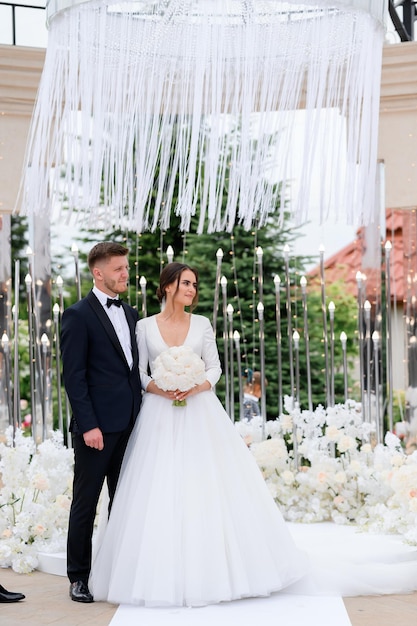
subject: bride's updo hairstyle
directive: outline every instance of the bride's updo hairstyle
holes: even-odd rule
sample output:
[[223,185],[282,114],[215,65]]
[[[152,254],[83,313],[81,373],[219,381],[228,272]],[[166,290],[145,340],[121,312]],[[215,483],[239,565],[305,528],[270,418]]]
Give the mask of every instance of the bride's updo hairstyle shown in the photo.
[[193,272],[196,278],[197,287],[195,295],[190,308],[192,310],[195,308],[198,302],[198,272],[193,268],[185,264],[177,262],[171,262],[165,266],[160,275],[160,283],[157,289],[156,294],[160,303],[166,298],[166,287],[176,282],[177,288],[178,288],[182,273],[186,270]]

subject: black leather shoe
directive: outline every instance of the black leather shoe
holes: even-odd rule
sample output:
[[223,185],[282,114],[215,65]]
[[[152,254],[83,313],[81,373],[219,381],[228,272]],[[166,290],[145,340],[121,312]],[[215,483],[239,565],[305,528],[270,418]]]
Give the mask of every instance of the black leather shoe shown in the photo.
[[0,585],[0,603],[8,603],[17,602],[25,598],[25,595],[24,595],[20,593],[11,592],[7,591],[4,587]]
[[94,601],[93,597],[88,588],[87,584],[83,581],[77,581],[70,584],[70,588],[69,593],[70,597],[73,601],[85,603],[90,603]]

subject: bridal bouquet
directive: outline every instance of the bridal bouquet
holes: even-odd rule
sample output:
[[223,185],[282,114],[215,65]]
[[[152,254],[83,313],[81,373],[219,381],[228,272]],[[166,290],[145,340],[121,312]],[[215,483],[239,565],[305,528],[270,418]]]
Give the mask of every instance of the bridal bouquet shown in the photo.
[[[206,380],[205,367],[204,363],[200,357],[188,346],[174,346],[163,352],[156,358],[153,364],[153,378],[158,387],[166,391],[173,391],[175,390],[186,391],[197,385],[202,383]],[[173,400],[173,406],[186,406],[186,399],[182,400]]]

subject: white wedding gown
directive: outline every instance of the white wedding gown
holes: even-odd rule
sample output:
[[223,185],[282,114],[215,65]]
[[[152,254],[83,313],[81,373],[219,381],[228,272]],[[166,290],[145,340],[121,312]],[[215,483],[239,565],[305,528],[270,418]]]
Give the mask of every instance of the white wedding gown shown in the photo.
[[[290,585],[303,576],[307,569],[307,559],[296,547],[284,520],[271,496],[255,461],[213,391],[207,391],[188,397],[186,407],[174,407],[170,399],[144,392],[142,407],[128,445],[110,518],[93,560],[90,586],[96,600],[150,606],[199,606],[242,598],[267,595]],[[205,361],[207,378],[214,385],[221,374],[216,344],[209,320],[193,314],[186,342]],[[142,382],[145,389],[150,379],[146,369],[161,352],[168,348],[161,336],[154,316],[140,321],[137,328]]]

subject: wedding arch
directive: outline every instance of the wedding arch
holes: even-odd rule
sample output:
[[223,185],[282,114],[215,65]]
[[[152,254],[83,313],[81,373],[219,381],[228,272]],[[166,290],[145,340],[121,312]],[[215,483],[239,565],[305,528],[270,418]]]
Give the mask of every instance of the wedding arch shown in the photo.
[[[255,219],[262,225],[276,205],[285,206],[285,190],[293,174],[286,156],[295,139],[294,112],[303,107],[307,115],[306,129],[299,143],[302,187],[290,210],[298,223],[308,218],[312,185],[318,186],[322,220],[332,216],[350,223],[370,223],[373,218],[380,77],[386,3],[376,0],[49,0],[48,5],[49,43],[30,134],[19,202],[24,214],[47,214],[63,188],[71,211],[93,223],[103,206],[109,225],[124,224],[138,232],[161,225],[168,228],[171,211],[181,215],[181,229],[188,230],[192,215],[198,215],[200,232],[208,221],[208,231],[231,230],[236,220],[249,228]],[[280,187],[268,184],[274,160],[281,161]],[[318,182],[311,163],[319,149],[322,155]],[[179,174],[179,199],[173,207],[173,183]],[[322,112],[331,110],[335,114],[323,123]],[[235,124],[239,133],[224,132]],[[153,192],[157,201],[148,202]]]

